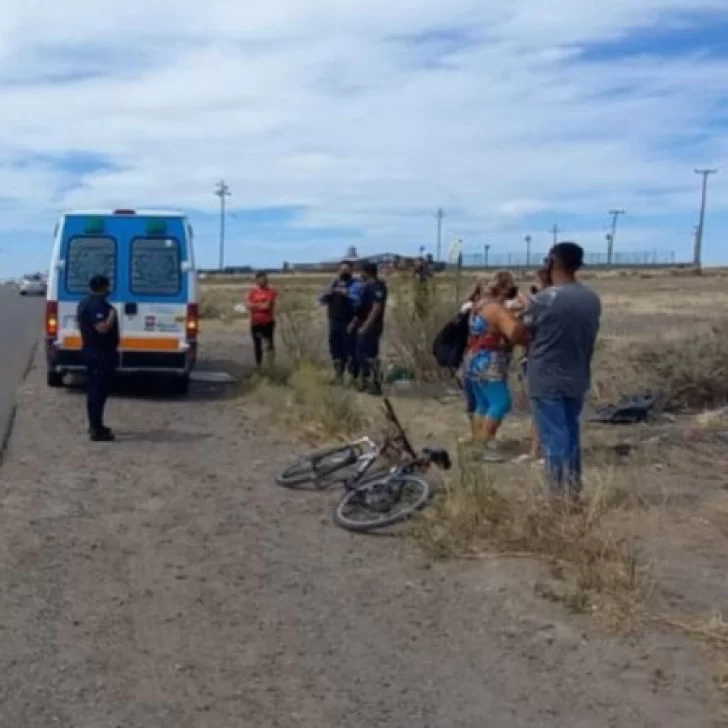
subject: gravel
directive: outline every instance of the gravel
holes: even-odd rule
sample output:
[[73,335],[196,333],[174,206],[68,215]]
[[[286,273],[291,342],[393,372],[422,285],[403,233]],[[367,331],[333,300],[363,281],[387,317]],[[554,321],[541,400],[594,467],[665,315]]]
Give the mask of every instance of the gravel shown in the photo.
[[[274,486],[274,474],[296,448],[288,436],[268,429],[264,415],[250,408],[242,389],[195,383],[188,401],[129,390],[111,400],[108,419],[120,436],[115,444],[93,444],[86,440],[81,393],[46,389],[42,368],[34,368],[22,389],[14,434],[0,476],[0,725],[16,728],[278,728],[380,728],[659,727],[712,726],[708,667],[688,642],[658,633],[641,639],[608,638],[535,595],[538,567],[524,560],[430,565],[407,540],[397,536],[361,537],[336,529],[329,516],[335,493],[295,493]],[[216,364],[248,357],[242,341],[223,329],[207,339]]]

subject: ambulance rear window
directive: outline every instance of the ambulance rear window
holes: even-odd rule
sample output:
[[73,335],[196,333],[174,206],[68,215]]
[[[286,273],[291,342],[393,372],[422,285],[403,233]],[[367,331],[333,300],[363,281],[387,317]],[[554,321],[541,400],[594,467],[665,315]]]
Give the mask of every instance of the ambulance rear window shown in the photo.
[[84,237],[73,237],[68,244],[65,271],[66,288],[70,293],[79,294],[85,294],[89,292],[89,283],[91,278],[97,275],[102,275],[108,277],[111,283],[111,291],[115,290],[116,278],[116,265],[117,261],[116,242],[112,237]]
[[178,240],[171,238],[137,238],[132,241],[131,252],[131,291],[136,294],[143,295],[171,296],[179,294],[182,284],[180,246]]

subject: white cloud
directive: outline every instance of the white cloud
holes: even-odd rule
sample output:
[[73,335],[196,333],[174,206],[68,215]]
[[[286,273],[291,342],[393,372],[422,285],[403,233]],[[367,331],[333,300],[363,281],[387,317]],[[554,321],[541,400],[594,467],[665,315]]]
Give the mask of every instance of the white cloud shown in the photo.
[[[709,126],[718,104],[727,102],[728,61],[694,55],[585,62],[579,50],[590,43],[620,39],[634,31],[683,22],[697,12],[725,12],[724,0],[572,0],[496,2],[492,0],[408,0],[368,6],[348,0],[280,0],[276,3],[192,2],[69,0],[60,3],[0,1],[0,86],[4,107],[0,119],[0,154],[14,163],[0,168],[0,196],[11,203],[13,215],[0,222],[0,229],[30,224],[58,208],[157,203],[213,211],[212,184],[222,175],[231,185],[237,207],[305,205],[302,226],[361,227],[373,247],[432,234],[430,211],[443,204],[451,213],[447,224],[463,230],[513,229],[520,217],[542,211],[600,212],[615,204],[638,214],[693,214],[697,196],[691,155],[675,146],[692,140],[687,134],[708,135],[699,152],[715,167],[726,163],[728,151]],[[100,155],[110,166],[101,170],[73,173],[47,160],[70,152]],[[716,179],[711,192],[711,206],[728,210],[728,185]],[[444,43],[436,43],[436,30],[449,31]],[[468,30],[459,44],[456,30]]]

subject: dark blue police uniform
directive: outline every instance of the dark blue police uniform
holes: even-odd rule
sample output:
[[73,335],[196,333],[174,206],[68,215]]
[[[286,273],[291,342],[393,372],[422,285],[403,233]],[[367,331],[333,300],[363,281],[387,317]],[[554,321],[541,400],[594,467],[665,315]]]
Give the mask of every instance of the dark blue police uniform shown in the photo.
[[119,343],[119,332],[118,319],[114,318],[114,324],[108,333],[103,334],[97,331],[95,325],[107,320],[113,308],[103,295],[91,294],[78,305],[77,316],[83,344],[83,356],[87,371],[87,409],[90,434],[95,435],[102,435],[108,431],[104,424],[104,411],[117,363],[117,354]]
[[358,362],[356,352],[356,331],[350,332],[349,327],[356,315],[360,302],[363,285],[361,281],[351,278],[347,279],[338,277],[319,299],[322,304],[327,306],[329,323],[329,349],[337,378],[342,377],[346,368],[354,379],[358,376]]
[[376,321],[372,325],[367,332],[359,332],[357,342],[357,358],[361,374],[362,383],[366,385],[370,380],[378,391],[381,385],[379,358],[380,342],[383,332],[385,311],[388,294],[386,284],[377,278],[366,282],[362,291],[360,305],[357,317],[360,324],[365,323],[375,304],[381,304],[382,310]]

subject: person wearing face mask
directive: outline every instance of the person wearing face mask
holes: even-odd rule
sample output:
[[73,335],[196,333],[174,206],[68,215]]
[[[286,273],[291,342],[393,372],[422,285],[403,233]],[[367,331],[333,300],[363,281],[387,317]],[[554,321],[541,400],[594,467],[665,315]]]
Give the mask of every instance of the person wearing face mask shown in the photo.
[[320,303],[327,307],[329,326],[329,350],[334,369],[334,383],[342,383],[347,369],[353,381],[359,376],[356,352],[356,332],[350,331],[350,326],[355,317],[361,298],[362,282],[354,279],[352,265],[347,261],[342,261],[337,278],[329,286],[319,298]]
[[518,294],[512,273],[500,270],[482,289],[480,297],[474,301],[469,320],[469,334],[464,363],[464,374],[475,405],[471,420],[473,437],[472,445],[480,450],[480,454],[485,461],[498,462],[503,460],[494,443],[494,439],[503,420],[511,409],[512,401],[508,385],[508,373],[512,351],[515,345],[527,345],[529,339],[527,330],[505,304]]
[[86,394],[87,400],[88,432],[91,440],[95,442],[109,442],[115,439],[111,429],[104,425],[104,413],[117,362],[117,354],[119,343],[119,326],[115,308],[107,301],[110,290],[110,281],[106,276],[96,275],[89,282],[90,294],[80,302],[77,311],[77,318],[82,340],[82,352],[87,371]]

